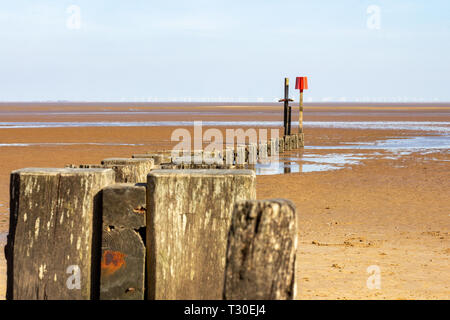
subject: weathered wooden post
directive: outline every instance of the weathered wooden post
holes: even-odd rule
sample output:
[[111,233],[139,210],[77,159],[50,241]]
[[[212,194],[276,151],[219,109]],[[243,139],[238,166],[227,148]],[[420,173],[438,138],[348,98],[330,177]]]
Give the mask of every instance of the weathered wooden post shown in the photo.
[[275,144],[274,146],[275,150],[275,154],[273,154],[278,156],[280,153],[279,145],[280,145],[279,139],[281,138],[278,137],[276,138],[275,139]]
[[255,182],[255,173],[251,170],[154,170],[148,175],[147,198],[147,257],[148,299],[221,299],[223,291],[227,237],[234,205],[236,201],[256,198]]
[[[131,162],[128,164],[115,164],[109,161],[104,164],[87,164],[75,165],[71,164],[64,166],[67,168],[81,168],[85,169],[94,168],[109,168],[113,170],[115,174],[116,183],[135,183],[142,182],[142,179],[146,179],[146,175],[151,169],[156,167],[153,164],[153,159],[135,159],[138,161]],[[121,160],[117,163],[123,163]]]
[[298,133],[296,134],[297,138],[297,148],[299,148],[303,147],[302,140],[302,138],[303,134],[298,134]]
[[154,165],[158,165],[162,163],[170,163],[171,161],[171,156],[166,154],[160,153],[156,153],[152,154],[136,154],[132,155],[132,158],[150,158],[154,160]]
[[115,182],[114,171],[110,169],[81,169],[27,168],[11,172],[10,189],[11,203],[10,226],[6,251],[7,263],[7,299],[22,300],[58,299],[83,300],[98,298],[100,269],[101,221],[101,189]]
[[147,175],[154,167],[154,158],[109,158],[101,161],[101,164],[108,167],[113,166],[125,166],[116,171],[116,182],[121,183],[145,183]]
[[221,153],[216,151],[203,151],[203,159],[202,163],[210,166],[219,165],[223,164],[223,160],[221,157]]
[[290,136],[291,140],[291,150],[295,150],[299,147],[297,145],[298,141],[298,137],[297,134],[293,134]]
[[296,210],[294,204],[288,200],[276,199],[274,200],[250,201],[242,201],[235,204],[228,240],[227,256],[223,297],[227,300],[290,300],[295,298],[295,267],[297,240]]
[[300,138],[302,148],[304,146],[304,142],[303,121],[303,91],[308,89],[308,81],[307,77],[297,77],[296,80],[296,84],[295,88],[299,90],[300,90],[299,107],[299,131],[298,131]]
[[278,144],[276,140],[277,139],[272,138],[269,140],[268,147],[268,154],[270,157],[274,157],[274,156],[278,155]]
[[245,145],[238,145],[236,149],[236,166],[241,168],[244,167],[244,166],[246,162],[246,154]]
[[291,134],[291,124],[292,120],[291,119],[292,111],[292,107],[290,106],[288,106],[288,124],[287,135],[290,136]]
[[203,150],[199,149],[201,150],[193,150],[193,152],[191,154],[191,163],[194,164],[202,164],[203,160]]
[[252,144],[254,143],[250,144],[249,143],[248,150],[249,150],[248,157],[248,161],[249,165],[254,166],[257,162],[257,144]]
[[299,143],[299,148],[302,147],[304,147],[304,133],[300,133],[299,135],[298,133]]
[[289,106],[289,102],[294,100],[290,99],[289,98],[289,78],[285,78],[284,85],[284,99],[280,99],[279,102],[283,102],[284,108],[283,123],[284,131],[284,135],[288,135],[290,125],[289,122],[290,117],[289,112],[290,114]]
[[288,119],[288,103],[289,87],[289,79],[285,77],[284,99],[281,100],[279,100],[284,102],[284,135],[286,135],[288,131],[287,127]]
[[162,164],[160,165],[160,169],[168,169],[166,170],[173,169],[177,169],[179,165],[172,163],[168,163],[166,164]]
[[[226,167],[225,154],[223,149],[214,149],[211,153],[214,160],[213,163],[215,163],[219,165],[224,168]],[[205,162],[205,157],[204,160]]]
[[260,141],[258,147],[258,159],[261,161],[267,161],[268,156],[267,143],[266,141]]
[[89,169],[94,169],[105,168],[112,169],[115,173],[115,182],[117,183],[121,183],[129,181],[134,181],[138,180],[134,166],[130,165],[114,165],[110,164],[106,165],[98,164],[80,164],[79,166],[73,165],[67,165],[66,167],[74,168]]
[[146,184],[130,184],[123,183],[111,185],[103,189],[103,218],[101,274],[100,300],[144,300],[145,276],[145,250],[146,200]]
[[288,135],[284,137],[284,150],[286,151],[290,151],[291,149],[291,137],[292,136]]
[[279,153],[284,153],[285,149],[285,146],[284,137],[280,137],[278,141],[279,145],[278,143],[279,148],[278,146]]
[[231,167],[232,166],[234,165],[235,156],[234,155],[234,150],[231,148],[226,148],[225,151],[224,157],[225,163],[226,165]]

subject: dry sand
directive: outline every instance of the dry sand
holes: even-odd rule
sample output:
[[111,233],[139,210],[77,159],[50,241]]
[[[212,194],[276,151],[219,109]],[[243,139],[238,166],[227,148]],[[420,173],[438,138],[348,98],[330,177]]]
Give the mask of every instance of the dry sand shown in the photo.
[[[448,299],[450,295],[450,153],[436,151],[430,153],[416,152],[400,155],[396,159],[387,157],[384,151],[374,152],[357,164],[349,164],[339,170],[288,174],[257,177],[257,195],[259,199],[276,198],[288,198],[296,204],[300,220],[297,279],[298,277],[298,299]],[[60,167],[70,163],[97,163],[104,158],[170,148],[170,137],[173,127],[93,127],[89,128],[68,128],[0,129],[0,143],[96,142],[144,144],[137,146],[77,145],[52,146],[38,145],[23,147],[0,147],[0,233],[8,231],[9,175],[12,170],[27,167]],[[239,106],[183,105],[119,104],[112,106],[104,104],[81,105],[3,104],[0,108],[1,122],[26,121],[108,121],[215,120],[280,120],[280,108],[273,106]],[[305,120],[340,121],[450,121],[450,106],[438,105],[431,108],[424,106],[388,106],[376,105],[368,107],[352,105],[348,106],[312,106],[306,108]],[[368,142],[390,138],[424,135],[419,131],[306,128],[306,144],[320,146],[352,142]],[[381,290],[369,290],[366,284],[369,275],[366,270],[371,265],[378,265],[381,271]],[[85,114],[63,114],[67,112],[126,111],[130,109],[147,112],[129,115]],[[0,255],[0,297],[4,297],[5,261]],[[328,154],[329,150],[305,150],[305,153]],[[361,150],[345,150],[346,153],[361,153]],[[165,114],[152,113],[159,110],[170,112]],[[188,114],[189,110],[205,114]],[[45,114],[49,111],[62,114]]]

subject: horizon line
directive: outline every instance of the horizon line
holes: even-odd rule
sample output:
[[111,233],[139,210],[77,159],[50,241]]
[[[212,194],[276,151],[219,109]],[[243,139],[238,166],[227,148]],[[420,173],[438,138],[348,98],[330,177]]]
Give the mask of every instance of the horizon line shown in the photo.
[[[23,101],[17,100],[13,100],[9,101],[0,101],[0,104],[25,104],[40,103],[44,104],[46,103],[53,104],[57,103],[60,104],[79,103],[77,104],[100,103],[129,104],[129,103],[146,104],[198,104],[245,104],[243,105],[249,104],[272,105],[282,103],[277,101],[253,101],[249,100],[245,101],[232,101],[222,100],[218,101],[214,100],[208,101],[184,101],[172,100],[150,101],[128,100],[129,101],[107,100],[27,100]],[[342,104],[340,105],[348,104],[391,104],[450,104],[450,101],[355,101],[351,101],[304,101],[304,105]],[[298,103],[295,99],[293,102]]]

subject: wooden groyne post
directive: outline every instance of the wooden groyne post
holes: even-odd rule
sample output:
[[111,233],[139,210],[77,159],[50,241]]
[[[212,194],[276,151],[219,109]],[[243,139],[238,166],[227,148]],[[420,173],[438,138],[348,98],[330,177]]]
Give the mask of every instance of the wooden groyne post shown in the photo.
[[222,299],[223,290],[227,236],[231,221],[234,203],[241,200],[256,199],[255,174],[253,170],[154,170],[148,175],[147,198],[147,247],[148,299]]
[[145,246],[146,206],[146,184],[134,184],[123,183],[111,185],[103,189],[103,219],[102,234],[100,300],[143,300],[145,291],[145,257],[146,253]]
[[98,298],[100,268],[101,202],[101,190],[115,181],[114,171],[110,169],[71,169],[27,168],[11,172],[10,188],[11,204],[10,226],[6,250],[7,264],[7,299],[22,300],[60,299],[83,300]]
[[136,154],[132,155],[132,158],[138,158],[136,159],[145,158],[149,158],[154,160],[154,165],[158,165],[164,163],[170,163],[171,161],[171,156],[167,154],[161,153],[150,153],[148,154]]
[[107,167],[116,167],[116,182],[121,183],[145,183],[148,172],[155,168],[154,158],[108,158],[101,161],[101,164]]
[[232,221],[228,237],[228,243],[223,298],[227,300],[290,300],[295,298],[295,266],[297,243],[297,235],[296,210],[294,204],[288,200],[276,199],[277,200],[242,201],[235,204]]

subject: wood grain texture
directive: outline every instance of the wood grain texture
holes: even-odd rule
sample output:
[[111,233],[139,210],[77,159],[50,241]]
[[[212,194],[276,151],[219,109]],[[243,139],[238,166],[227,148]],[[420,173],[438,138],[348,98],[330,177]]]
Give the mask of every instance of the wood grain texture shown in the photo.
[[148,213],[147,217],[148,269],[148,299],[221,299],[223,288],[227,236],[230,224],[234,203],[240,200],[255,199],[256,195],[255,182],[255,173],[251,170],[154,170],[148,175],[147,200]]
[[103,189],[103,224],[116,227],[124,227],[134,229],[145,227],[146,221],[146,184],[120,183],[111,185]]
[[[109,169],[72,169],[28,168],[11,172],[11,204],[10,227],[6,253],[8,261],[8,279],[7,298],[16,300],[29,299],[67,299],[74,300],[95,298],[98,294],[100,242],[99,238],[101,225],[101,189],[114,182],[114,172]],[[69,266],[76,266],[80,279],[80,288],[69,288],[67,284],[68,278],[73,274],[68,274]]]
[[166,163],[171,162],[171,156],[167,154],[136,154],[132,155],[132,158],[149,158],[154,160],[154,165],[158,165],[162,163]]
[[292,136],[288,135],[284,137],[284,151],[290,151],[291,149],[291,137]]
[[103,224],[101,271],[100,296],[100,300],[143,300],[145,289],[145,246],[139,233],[131,228],[112,228]]
[[289,300],[295,298],[295,264],[297,240],[296,212],[294,204],[288,200],[280,199],[252,201],[240,201],[235,206],[228,239],[227,255],[223,298],[229,300]]
[[238,145],[236,148],[236,166],[239,168],[243,168],[246,163],[246,149],[245,145]]
[[267,160],[268,156],[268,145],[266,141],[260,141],[259,145],[258,146],[258,159],[261,160]]
[[116,182],[121,183],[145,183],[147,178],[147,174],[155,167],[153,158],[109,158],[101,161],[101,164],[109,167],[113,166],[117,167],[116,174]]
[[278,155],[278,144],[276,140],[276,139],[273,138],[269,140],[268,145],[268,156],[273,157]]
[[[141,183],[145,182],[146,174],[151,170],[160,166],[156,166],[150,163],[145,163],[133,162],[135,163],[123,164],[116,164],[112,163],[102,164],[83,164],[79,165],[69,164],[64,167],[69,168],[81,168],[85,169],[92,168],[105,168],[112,169],[115,173],[116,183]],[[144,179],[144,181],[141,180]]]
[[257,163],[258,155],[258,146],[255,142],[255,144],[250,144],[248,147],[248,161],[249,165],[253,165],[253,166]]
[[292,134],[291,137],[291,150],[296,150],[298,147],[298,138],[297,134]]
[[299,134],[299,147],[303,147],[305,146],[304,139],[304,134],[303,132]]
[[102,243],[101,279],[100,300],[143,300],[145,291],[145,239],[142,239],[142,233],[145,237],[146,211],[146,184],[128,184],[122,183],[112,185],[103,189],[103,220]]
[[283,153],[285,150],[285,146],[284,137],[280,137],[278,141],[279,141],[279,147],[278,149],[279,153]]
[[233,166],[235,161],[235,157],[234,150],[231,148],[226,148],[224,152],[224,163],[229,166]]

